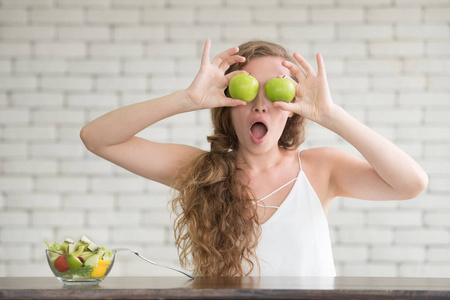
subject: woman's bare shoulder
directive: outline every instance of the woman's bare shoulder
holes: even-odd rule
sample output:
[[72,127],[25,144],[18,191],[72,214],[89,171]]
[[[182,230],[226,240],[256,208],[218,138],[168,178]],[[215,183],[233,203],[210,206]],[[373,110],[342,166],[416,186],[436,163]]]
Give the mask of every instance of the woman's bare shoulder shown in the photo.
[[302,167],[308,179],[320,200],[324,209],[326,215],[332,199],[333,193],[331,189],[330,182],[332,171],[337,162],[345,151],[336,148],[328,147],[318,147],[303,150],[301,153],[301,159]]
[[343,154],[344,151],[340,149],[331,147],[318,147],[314,148],[311,148],[302,150],[300,156],[301,154],[301,159],[307,161],[312,160],[317,162],[325,160],[332,159],[338,157]]

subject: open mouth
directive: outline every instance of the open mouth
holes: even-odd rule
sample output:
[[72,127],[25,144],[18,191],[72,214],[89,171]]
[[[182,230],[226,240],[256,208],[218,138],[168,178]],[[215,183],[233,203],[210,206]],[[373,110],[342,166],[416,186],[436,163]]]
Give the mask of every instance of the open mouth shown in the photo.
[[251,134],[254,139],[259,140],[265,136],[268,131],[268,129],[266,125],[264,123],[260,122],[256,122],[251,125],[250,130]]

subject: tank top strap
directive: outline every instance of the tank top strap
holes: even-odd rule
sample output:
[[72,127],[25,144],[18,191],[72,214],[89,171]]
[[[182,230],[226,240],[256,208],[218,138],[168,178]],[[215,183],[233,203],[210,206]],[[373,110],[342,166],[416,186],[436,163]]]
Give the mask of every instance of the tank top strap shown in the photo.
[[[298,177],[295,177],[274,191],[262,198],[258,200],[254,201],[251,201],[255,204],[259,206],[262,206],[260,203],[279,191],[298,179]],[[298,153],[299,169],[300,167],[299,174],[301,173],[302,167],[301,163],[300,154],[301,150],[299,150]],[[263,206],[266,207],[279,208],[278,206]]]
[[302,170],[302,166],[301,161],[300,154],[302,150],[299,150],[298,153],[298,157],[300,172]]
[[291,183],[297,180],[297,177],[292,179],[291,180],[280,187],[268,195],[256,201],[252,201],[256,204],[257,204],[265,200],[274,194],[287,186]]

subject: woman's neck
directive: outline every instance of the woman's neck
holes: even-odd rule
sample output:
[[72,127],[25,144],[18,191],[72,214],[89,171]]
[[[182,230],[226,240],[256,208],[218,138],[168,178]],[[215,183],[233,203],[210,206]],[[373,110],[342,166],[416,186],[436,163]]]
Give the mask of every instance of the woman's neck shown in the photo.
[[267,170],[272,168],[278,165],[282,162],[286,155],[286,150],[277,146],[266,152],[260,154],[256,154],[246,150],[238,150],[237,155],[237,161],[240,168],[247,171],[254,172],[259,172]]

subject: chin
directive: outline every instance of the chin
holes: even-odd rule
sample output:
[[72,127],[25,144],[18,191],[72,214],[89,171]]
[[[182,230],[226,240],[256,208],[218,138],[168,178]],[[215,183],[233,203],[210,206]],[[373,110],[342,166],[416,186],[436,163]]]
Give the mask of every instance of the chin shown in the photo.
[[246,149],[251,153],[255,155],[260,155],[265,154],[269,152],[275,148],[278,148],[278,143],[269,143],[268,141],[264,141],[263,143],[258,144],[251,142],[251,146]]

